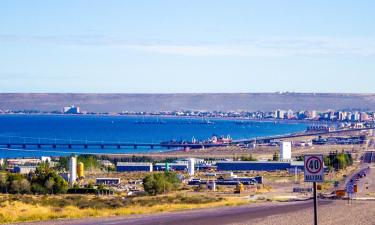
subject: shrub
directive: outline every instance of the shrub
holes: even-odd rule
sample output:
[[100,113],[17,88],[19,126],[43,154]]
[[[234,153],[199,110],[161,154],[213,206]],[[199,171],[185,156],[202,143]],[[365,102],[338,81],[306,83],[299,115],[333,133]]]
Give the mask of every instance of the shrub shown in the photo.
[[165,173],[154,173],[146,176],[143,180],[143,184],[144,190],[148,193],[152,195],[155,195],[170,192],[168,191],[176,190],[179,186],[180,182],[178,178],[176,173],[172,172],[167,172]]

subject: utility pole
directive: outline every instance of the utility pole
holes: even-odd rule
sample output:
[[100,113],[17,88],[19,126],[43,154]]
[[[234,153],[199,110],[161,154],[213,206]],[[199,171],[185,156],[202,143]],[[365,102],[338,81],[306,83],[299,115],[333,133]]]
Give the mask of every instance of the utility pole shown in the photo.
[[317,204],[317,186],[316,182],[313,182],[313,190],[314,206],[314,225],[318,225],[318,219]]

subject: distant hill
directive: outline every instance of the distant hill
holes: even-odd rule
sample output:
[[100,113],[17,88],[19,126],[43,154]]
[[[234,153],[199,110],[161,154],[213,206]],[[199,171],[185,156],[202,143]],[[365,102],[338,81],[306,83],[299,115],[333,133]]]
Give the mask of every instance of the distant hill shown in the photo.
[[51,93],[2,93],[0,96],[0,109],[25,110],[44,110],[48,111],[57,110],[61,111],[62,107],[74,104],[80,106],[82,110],[93,112],[121,112],[122,110],[135,111],[160,111],[186,109],[197,110],[221,110],[225,111],[236,110],[245,110],[254,111],[258,110],[267,111],[272,111],[276,109],[308,110],[349,109],[364,109],[375,110],[375,94],[361,94],[305,93],[226,93],[205,94],[203,93],[191,94],[99,94]]

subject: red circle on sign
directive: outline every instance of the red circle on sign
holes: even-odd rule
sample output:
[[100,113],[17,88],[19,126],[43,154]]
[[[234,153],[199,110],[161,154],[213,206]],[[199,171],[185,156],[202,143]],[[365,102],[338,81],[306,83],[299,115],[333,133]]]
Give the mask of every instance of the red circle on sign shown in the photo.
[[[307,159],[306,164],[305,166],[308,172],[314,174],[316,174],[320,172],[323,166],[321,165],[323,165],[322,162],[319,157],[313,156],[311,156],[311,157]],[[315,172],[311,171],[309,167],[308,166],[309,162],[312,160],[315,159],[319,161],[320,165],[319,170],[318,170]]]

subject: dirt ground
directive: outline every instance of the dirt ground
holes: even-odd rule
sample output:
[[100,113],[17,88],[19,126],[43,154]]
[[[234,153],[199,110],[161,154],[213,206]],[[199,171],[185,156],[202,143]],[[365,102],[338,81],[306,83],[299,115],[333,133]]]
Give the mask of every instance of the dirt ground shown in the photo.
[[[350,204],[343,200],[344,201],[336,201],[330,204],[322,206],[318,208],[318,220],[320,225],[375,225],[375,201],[360,201],[354,202]],[[313,212],[311,209],[308,209],[280,215],[275,215],[253,221],[251,223],[231,224],[232,225],[276,225],[274,224],[283,225],[298,225],[313,224]]]

